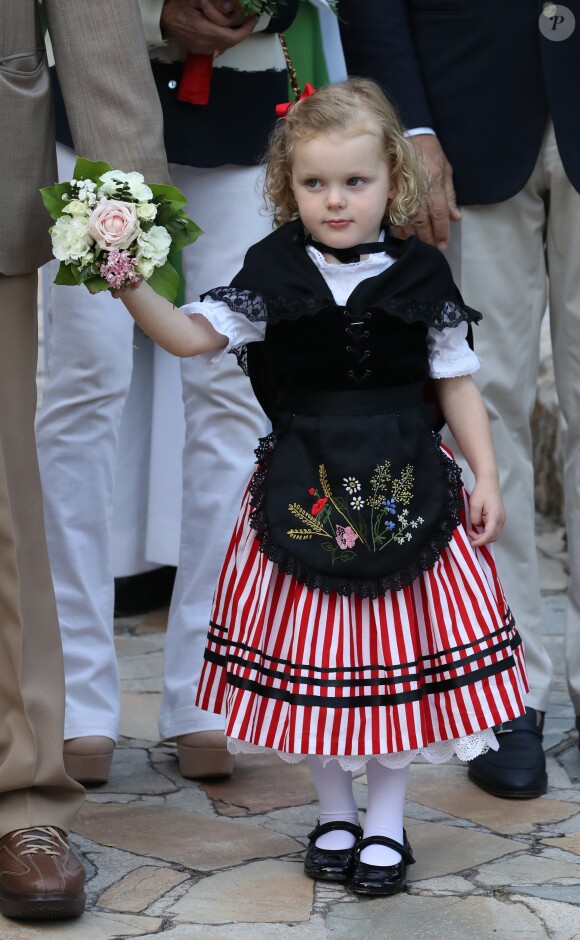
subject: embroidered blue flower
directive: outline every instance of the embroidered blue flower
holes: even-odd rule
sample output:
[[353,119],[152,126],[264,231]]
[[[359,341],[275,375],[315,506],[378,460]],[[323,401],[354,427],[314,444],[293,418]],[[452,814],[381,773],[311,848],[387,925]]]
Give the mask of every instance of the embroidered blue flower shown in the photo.
[[391,531],[395,528],[395,524],[393,521],[387,520],[383,524]]
[[395,502],[394,498],[390,498],[392,499],[382,501],[382,506],[384,507],[385,511],[391,514],[395,515],[396,513]]

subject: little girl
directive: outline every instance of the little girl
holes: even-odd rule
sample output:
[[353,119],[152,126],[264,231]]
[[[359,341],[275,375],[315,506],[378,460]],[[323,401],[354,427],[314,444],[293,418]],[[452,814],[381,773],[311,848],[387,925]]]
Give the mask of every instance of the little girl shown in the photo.
[[[409,765],[415,754],[437,763],[456,755],[467,761],[497,745],[492,727],[523,713],[522,696],[527,689],[521,643],[500,586],[488,544],[499,537],[504,517],[490,430],[482,399],[470,375],[480,365],[470,346],[471,326],[481,316],[463,304],[442,254],[417,239],[397,240],[387,228],[407,223],[422,205],[423,175],[390,104],[372,81],[351,79],[299,101],[276,126],[267,155],[266,193],[274,208],[277,230],[249,250],[243,268],[229,287],[220,287],[179,311],[163,301],[145,284],[123,293],[124,302],[145,333],[178,356],[205,354],[215,361],[235,347],[273,424],[273,433],[259,443],[257,468],[247,491],[218,582],[198,697],[201,708],[225,714],[230,751],[248,753],[270,748],[290,763],[307,758],[320,802],[319,823],[310,835],[304,870],[310,877],[344,882],[356,893],[386,895],[400,891],[413,858],[403,827],[403,805]],[[435,401],[475,474],[475,486],[468,502],[456,463],[440,443],[435,406]],[[351,772],[366,767],[369,803],[362,832],[353,795]]]

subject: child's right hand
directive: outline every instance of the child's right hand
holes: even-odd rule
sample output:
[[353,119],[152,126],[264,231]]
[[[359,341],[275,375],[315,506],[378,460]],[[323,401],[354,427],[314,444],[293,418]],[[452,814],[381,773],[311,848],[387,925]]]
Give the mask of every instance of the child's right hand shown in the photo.
[[137,280],[122,288],[110,291],[112,296],[117,299],[123,299],[123,297],[127,291],[137,289],[143,281],[143,277],[140,276]]
[[500,537],[506,518],[505,510],[497,479],[485,478],[477,481],[471,493],[469,502],[472,527],[467,533],[473,547],[479,547],[495,541]]

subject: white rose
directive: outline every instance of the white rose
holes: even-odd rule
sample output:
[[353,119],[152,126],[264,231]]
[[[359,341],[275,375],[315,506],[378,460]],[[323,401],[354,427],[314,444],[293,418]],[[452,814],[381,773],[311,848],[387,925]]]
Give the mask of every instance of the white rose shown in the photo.
[[77,218],[88,217],[90,210],[86,203],[85,203],[79,199],[72,199],[63,207],[63,212]]
[[88,232],[86,220],[63,215],[55,223],[50,230],[51,234],[54,256],[59,260],[65,262],[75,262],[86,260],[94,243]]
[[142,276],[145,280],[149,279],[155,270],[155,266],[153,262],[146,258],[142,257],[138,262],[135,268],[136,272]]
[[137,259],[145,258],[151,261],[157,267],[161,266],[166,262],[171,245],[171,238],[166,229],[162,226],[152,226],[148,232],[141,232],[137,239]]
[[140,203],[147,202],[153,198],[152,190],[145,184],[143,175],[137,172],[124,173],[116,170],[112,170],[105,173],[100,177],[101,185],[98,191],[99,196],[112,196],[119,195],[118,188],[127,185],[131,198]]
[[137,217],[143,221],[152,221],[157,216],[157,206],[151,203],[141,203],[136,206]]

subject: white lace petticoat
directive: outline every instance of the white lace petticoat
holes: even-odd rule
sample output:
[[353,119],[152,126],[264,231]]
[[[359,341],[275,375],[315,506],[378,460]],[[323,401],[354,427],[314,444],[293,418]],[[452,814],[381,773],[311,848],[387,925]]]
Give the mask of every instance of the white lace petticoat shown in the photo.
[[[392,769],[403,769],[419,755],[431,764],[443,764],[456,755],[461,761],[470,761],[490,750],[498,751],[499,745],[493,729],[489,728],[464,737],[433,743],[423,748],[386,754],[350,755],[319,755],[324,766],[331,760],[337,760],[344,770],[356,772],[362,769],[370,759],[374,758],[383,765]],[[276,753],[284,762],[297,763],[308,758],[308,754],[288,753],[253,744],[236,738],[227,738],[228,751],[233,754]]]

